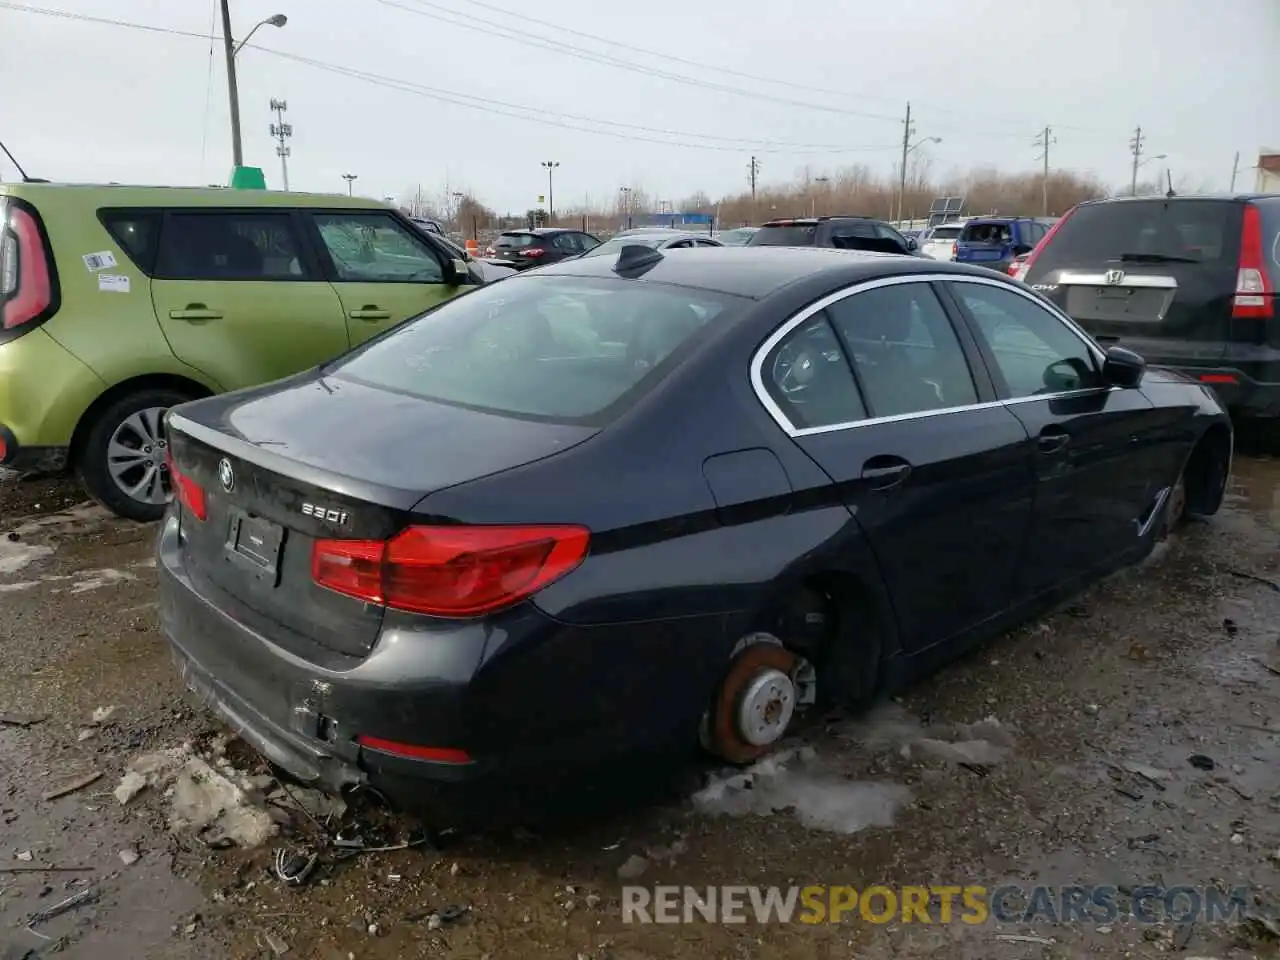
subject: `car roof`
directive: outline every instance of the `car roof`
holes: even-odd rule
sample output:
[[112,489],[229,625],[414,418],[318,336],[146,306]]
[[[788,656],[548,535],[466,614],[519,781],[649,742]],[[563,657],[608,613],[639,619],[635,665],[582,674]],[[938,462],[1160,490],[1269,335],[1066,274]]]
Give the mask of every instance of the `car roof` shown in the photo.
[[335,208],[392,209],[382,201],[344,195],[211,187],[191,187],[102,184],[42,183],[22,182],[0,184],[0,193],[22,198],[39,206],[42,201],[74,198],[74,202],[87,202],[100,206],[175,207],[312,207]]
[[1252,192],[1242,193],[1192,194],[1176,194],[1172,197],[1162,194],[1101,198],[1094,200],[1083,201],[1079,206],[1092,205],[1157,201],[1168,202],[1191,201],[1251,202],[1280,202],[1280,195]]
[[[759,300],[799,280],[810,280],[819,275],[829,275],[833,285],[900,274],[959,274],[991,277],[994,272],[989,269],[902,255],[808,247],[720,247],[698,249],[668,249],[639,275],[643,281],[695,288]],[[605,256],[570,259],[542,267],[529,276],[617,277],[613,269],[618,258]]]
[[815,225],[825,222],[841,220],[853,220],[882,222],[877,218],[866,215],[854,214],[852,215],[835,215],[816,217],[809,217],[777,218],[764,222],[761,227],[804,225]]

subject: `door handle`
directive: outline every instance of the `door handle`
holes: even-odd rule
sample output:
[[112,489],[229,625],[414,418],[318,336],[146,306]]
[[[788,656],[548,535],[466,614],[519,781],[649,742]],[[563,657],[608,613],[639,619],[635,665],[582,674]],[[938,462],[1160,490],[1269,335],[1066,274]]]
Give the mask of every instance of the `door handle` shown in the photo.
[[391,311],[384,310],[373,304],[368,304],[357,310],[353,310],[349,312],[349,316],[353,319],[368,320],[382,320],[391,318]]
[[190,321],[222,319],[223,314],[216,310],[211,310],[203,303],[190,303],[183,310],[170,310],[169,315],[171,319]]
[[1043,453],[1054,453],[1065,447],[1070,442],[1070,436],[1063,428],[1050,426],[1045,428],[1040,432],[1037,442],[1039,450]]
[[888,455],[880,455],[871,458],[864,463],[861,474],[862,479],[871,481],[871,489],[876,490],[890,489],[904,483],[912,471],[910,463],[900,457]]

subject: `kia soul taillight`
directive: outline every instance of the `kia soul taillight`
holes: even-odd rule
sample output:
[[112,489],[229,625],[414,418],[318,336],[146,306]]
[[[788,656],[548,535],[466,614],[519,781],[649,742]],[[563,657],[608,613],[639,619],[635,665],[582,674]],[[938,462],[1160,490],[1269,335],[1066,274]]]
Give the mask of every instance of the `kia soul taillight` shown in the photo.
[[33,208],[11,201],[0,201],[0,336],[37,325],[53,313],[56,299],[55,279],[38,217]]

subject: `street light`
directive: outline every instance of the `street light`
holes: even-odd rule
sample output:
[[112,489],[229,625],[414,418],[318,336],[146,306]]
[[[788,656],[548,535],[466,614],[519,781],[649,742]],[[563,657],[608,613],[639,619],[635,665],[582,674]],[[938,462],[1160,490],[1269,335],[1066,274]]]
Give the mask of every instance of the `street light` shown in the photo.
[[631,200],[632,188],[625,186],[621,186],[619,191],[623,199],[623,207],[626,218],[626,229],[631,229]]
[[900,186],[898,198],[898,208],[897,215],[898,225],[901,226],[903,215],[903,206],[905,194],[906,178],[906,161],[908,156],[922,146],[929,143],[937,144],[942,142],[942,137],[930,136],[919,140],[904,150],[902,166],[900,173]]
[[353,183],[359,176],[351,173],[345,173],[341,176],[346,182],[347,180],[349,197],[353,195]]
[[287,22],[287,17],[283,14],[276,14],[256,24],[239,45],[233,43],[229,7],[229,0],[221,0],[221,15],[223,31],[223,41],[227,72],[233,154],[233,163],[236,168],[241,167],[243,162],[238,94],[235,66],[235,56],[253,34],[264,24],[282,28]]
[[[815,194],[811,196],[811,217],[816,217],[816,191]],[[813,182],[819,184],[826,184],[829,182],[830,178],[826,176],[814,177]]]
[[554,203],[553,180],[553,172],[560,164],[556,161],[542,161],[541,166],[547,169],[548,175],[548,223],[554,222]]

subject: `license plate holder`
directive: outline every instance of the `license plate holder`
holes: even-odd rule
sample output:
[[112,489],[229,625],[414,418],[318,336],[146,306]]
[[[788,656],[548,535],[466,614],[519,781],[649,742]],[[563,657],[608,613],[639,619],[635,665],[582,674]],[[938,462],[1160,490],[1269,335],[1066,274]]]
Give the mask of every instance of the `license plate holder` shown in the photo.
[[279,579],[279,561],[286,532],[283,527],[266,519],[233,509],[230,515],[226,545],[226,556],[228,560],[256,579],[276,587]]
[[1096,288],[1096,296],[1098,300],[1119,301],[1125,301],[1131,299],[1132,293],[1129,288],[1112,286],[1104,286]]

